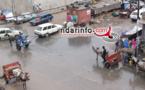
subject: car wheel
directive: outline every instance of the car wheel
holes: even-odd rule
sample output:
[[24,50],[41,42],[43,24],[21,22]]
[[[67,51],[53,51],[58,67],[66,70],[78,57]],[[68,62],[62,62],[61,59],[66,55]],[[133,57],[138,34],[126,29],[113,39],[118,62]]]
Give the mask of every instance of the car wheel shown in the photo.
[[41,34],[40,36],[39,34],[38,38],[42,38]]
[[29,46],[29,44],[25,45],[26,48],[30,47]]
[[0,36],[0,40],[1,42],[1,38]]
[[110,63],[108,62],[106,62],[104,66],[107,68],[110,68]]
[[17,50],[20,51],[21,50],[21,46],[20,45],[16,45]]
[[49,18],[48,22],[52,21],[50,20]]
[[48,33],[44,36],[48,37],[49,35],[49,33]]
[[35,26],[37,24],[34,23],[31,25]]
[[23,21],[20,21],[20,24],[23,24]]

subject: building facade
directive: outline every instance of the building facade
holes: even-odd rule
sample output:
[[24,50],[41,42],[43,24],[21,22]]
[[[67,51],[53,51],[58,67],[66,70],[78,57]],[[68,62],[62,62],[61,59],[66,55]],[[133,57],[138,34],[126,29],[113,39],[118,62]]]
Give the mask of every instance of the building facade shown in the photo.
[[[0,6],[0,10],[9,10],[13,12],[14,14],[18,14],[26,12],[33,12],[33,6],[35,6],[39,4],[43,5],[42,6],[42,10],[45,10],[58,7],[62,6],[67,5],[76,1],[83,1],[81,0],[0,0],[1,1]],[[82,0],[84,1],[86,0]]]

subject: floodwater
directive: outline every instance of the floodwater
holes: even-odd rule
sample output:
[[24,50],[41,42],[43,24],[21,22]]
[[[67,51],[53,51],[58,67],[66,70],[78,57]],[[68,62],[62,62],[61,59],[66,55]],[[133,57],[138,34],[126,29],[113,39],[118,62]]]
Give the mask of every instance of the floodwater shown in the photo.
[[[102,61],[103,61],[101,57],[100,56],[98,61],[96,61],[96,55],[92,50],[92,45],[98,46],[99,47],[106,46],[107,50],[113,51],[114,47],[115,47],[114,43],[110,43],[106,42],[100,37],[95,36],[95,35],[83,37],[79,37],[75,36],[74,37],[68,36],[61,36],[59,32],[55,34],[53,34],[48,37],[42,38],[38,38],[38,36],[34,34],[33,30],[37,27],[33,26],[30,26],[29,23],[26,23],[22,25],[17,25],[11,24],[0,26],[1,27],[8,27],[12,29],[20,29],[23,31],[24,35],[30,35],[29,39],[33,41],[32,42],[29,47],[30,48],[24,48],[20,51],[17,51],[15,46],[15,42],[13,42],[13,47],[10,47],[10,45],[8,41],[4,40],[5,41],[0,41],[0,57],[1,55],[0,64],[0,75],[3,75],[3,71],[2,66],[11,63],[18,61],[22,66],[22,68],[24,72],[28,72],[30,75],[30,81],[27,82],[27,90],[144,90],[145,88],[144,84],[145,82],[145,74],[144,72],[136,73],[133,69],[123,66],[120,62],[118,67],[113,67],[112,69],[108,69],[104,68]],[[105,22],[101,24],[97,24],[96,27],[108,27],[108,23],[111,24],[114,29],[113,31],[119,34],[121,32],[124,30],[127,30],[131,28],[135,25],[135,23],[131,23],[131,20],[119,19],[115,18],[116,22]],[[15,84],[10,84],[4,86],[6,90],[22,90],[22,86],[19,86]],[[61,23],[61,20],[58,20],[58,23]],[[52,21],[53,24],[56,21]],[[125,25],[123,24],[129,24],[127,25],[123,26]],[[120,23],[123,22],[125,23]]]

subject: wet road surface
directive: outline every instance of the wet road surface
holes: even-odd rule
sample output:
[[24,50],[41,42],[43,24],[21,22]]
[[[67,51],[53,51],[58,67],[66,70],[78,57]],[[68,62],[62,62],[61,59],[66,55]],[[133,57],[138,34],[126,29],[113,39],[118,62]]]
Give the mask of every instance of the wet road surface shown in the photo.
[[[12,24],[2,25],[0,27],[8,27],[12,29],[19,29],[23,31],[24,35],[30,35],[29,39],[33,41],[32,42],[29,47],[30,48],[25,48],[20,51],[16,50],[15,44],[13,41],[13,47],[10,47],[9,42],[5,40],[0,42],[0,57],[1,55],[0,64],[0,75],[4,74],[3,73],[2,66],[10,63],[18,61],[22,66],[23,72],[29,72],[30,76],[30,81],[26,83],[28,90],[145,90],[144,82],[145,84],[145,74],[142,72],[136,74],[134,70],[130,68],[126,67],[119,63],[119,67],[113,67],[112,69],[108,69],[104,68],[102,61],[103,61],[100,56],[98,61],[96,61],[96,54],[92,50],[92,45],[95,45],[101,48],[103,45],[107,47],[107,50],[113,51],[115,47],[114,43],[110,43],[106,42],[101,38],[94,35],[85,37],[79,37],[61,36],[59,32],[48,37],[44,38],[38,38],[38,36],[33,34],[36,27],[32,26],[28,23],[24,23],[23,25],[16,25]],[[123,19],[113,18],[113,20],[109,22],[107,21],[100,24],[90,26],[94,28],[104,27],[108,27],[109,24],[111,24],[114,32],[121,34],[121,32],[125,30],[132,29],[135,24],[136,23],[132,23],[130,19]],[[11,84],[4,86],[6,90],[22,90],[22,86],[18,86],[15,84]],[[57,14],[51,23],[56,23],[61,24],[65,19],[64,17],[60,18]],[[59,15],[64,14],[63,12]]]

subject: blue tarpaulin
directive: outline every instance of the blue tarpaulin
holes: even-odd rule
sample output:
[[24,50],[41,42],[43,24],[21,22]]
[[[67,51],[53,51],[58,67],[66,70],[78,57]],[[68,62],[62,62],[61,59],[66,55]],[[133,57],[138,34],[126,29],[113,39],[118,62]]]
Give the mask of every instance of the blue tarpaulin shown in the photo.
[[7,14],[12,13],[11,11],[3,11],[3,14]]

